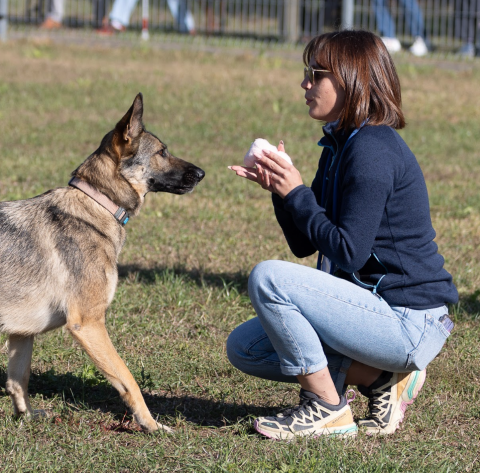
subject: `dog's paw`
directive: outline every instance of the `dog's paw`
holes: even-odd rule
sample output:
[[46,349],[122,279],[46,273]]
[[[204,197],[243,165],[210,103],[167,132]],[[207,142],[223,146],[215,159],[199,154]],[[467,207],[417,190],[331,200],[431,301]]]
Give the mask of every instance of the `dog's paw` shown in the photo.
[[145,433],[150,433],[161,432],[169,434],[175,433],[172,429],[167,426],[157,422],[151,418],[151,422],[148,423],[148,425],[139,423],[142,429]]
[[156,423],[157,427],[157,432],[163,432],[169,434],[173,434],[174,432],[174,430],[167,426],[159,423],[158,422]]

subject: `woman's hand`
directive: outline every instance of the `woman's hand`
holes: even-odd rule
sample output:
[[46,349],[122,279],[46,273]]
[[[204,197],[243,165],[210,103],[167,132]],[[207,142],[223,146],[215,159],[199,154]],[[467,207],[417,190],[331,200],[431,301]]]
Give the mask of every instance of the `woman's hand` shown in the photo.
[[[262,151],[262,154],[255,154],[256,162],[256,168],[250,168],[242,166],[230,166],[229,168],[236,172],[237,175],[258,183],[263,188],[278,195],[283,198],[292,190],[303,183],[301,176],[296,168],[274,152],[268,151]],[[278,151],[286,151],[282,140],[278,147]]]

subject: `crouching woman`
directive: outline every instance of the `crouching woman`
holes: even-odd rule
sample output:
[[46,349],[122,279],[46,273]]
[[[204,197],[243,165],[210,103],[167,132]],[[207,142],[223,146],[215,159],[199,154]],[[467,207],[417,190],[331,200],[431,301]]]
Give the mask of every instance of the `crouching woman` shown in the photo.
[[426,367],[440,351],[453,325],[448,317],[447,303],[456,303],[458,294],[435,243],[424,176],[415,157],[396,130],[406,126],[401,107],[400,83],[392,60],[379,36],[363,31],[343,31],[319,35],[307,45],[304,53],[305,71],[302,83],[310,118],[324,122],[323,137],[318,144],[323,148],[316,175],[310,187],[306,187],[298,170],[273,152],[256,154],[256,167],[230,166],[237,175],[255,182],[271,193],[275,214],[291,250],[299,258],[319,253],[317,269],[282,261],[265,261],[255,267],[249,278],[249,294],[257,316],[236,328],[227,339],[227,353],[232,364],[245,373],[266,379],[300,384],[300,404],[276,416],[257,418],[254,429],[269,438],[286,439],[296,436],[331,434],[354,435],[358,431],[345,395],[347,385],[356,385],[361,393],[369,398],[369,414],[357,424],[371,434],[392,434],[402,421],[406,406],[412,403],[424,383]]

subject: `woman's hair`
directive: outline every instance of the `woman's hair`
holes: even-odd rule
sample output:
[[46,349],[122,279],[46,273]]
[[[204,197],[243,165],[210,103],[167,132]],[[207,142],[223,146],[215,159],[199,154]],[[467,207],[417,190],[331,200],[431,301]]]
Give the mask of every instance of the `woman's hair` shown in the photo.
[[345,103],[339,118],[339,129],[359,128],[362,124],[375,125],[387,125],[399,130],[405,126],[405,121],[401,107],[401,91],[400,84],[393,61],[380,38],[371,32],[358,30],[342,30],[344,31],[322,34],[312,39],[305,48],[303,55],[304,64],[308,66],[313,56],[319,68],[328,70],[333,74],[345,92]]

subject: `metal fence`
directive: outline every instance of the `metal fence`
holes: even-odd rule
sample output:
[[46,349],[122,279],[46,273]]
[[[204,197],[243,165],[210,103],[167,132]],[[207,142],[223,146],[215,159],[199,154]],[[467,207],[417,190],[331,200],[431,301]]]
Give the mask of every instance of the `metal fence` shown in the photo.
[[[336,30],[345,25],[374,31],[384,36],[388,34],[381,30],[381,15],[391,16],[390,33],[393,24],[394,34],[402,43],[409,44],[418,33],[427,38],[433,49],[455,50],[468,43],[477,47],[476,52],[480,52],[480,0],[417,0],[394,0],[146,0],[148,6],[150,31],[172,32],[177,31],[200,35],[234,36],[283,41],[303,41],[322,32]],[[61,20],[65,28],[99,28],[103,19],[108,17],[113,5],[113,0],[0,0],[0,26],[2,22],[2,3],[8,2],[8,15],[3,14],[11,25],[40,25],[59,2],[63,9]],[[145,1],[127,0],[115,0],[115,2],[131,3],[134,7],[130,16],[128,28],[141,30],[146,24],[141,12],[145,10]],[[413,31],[412,24],[420,18],[421,33]]]

